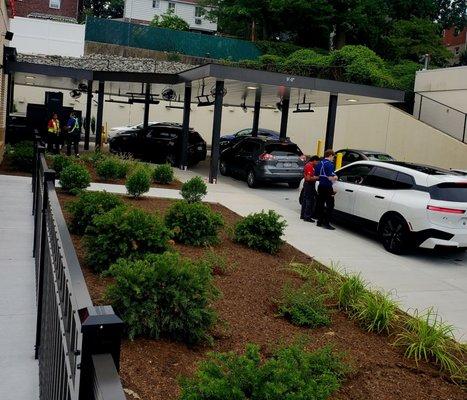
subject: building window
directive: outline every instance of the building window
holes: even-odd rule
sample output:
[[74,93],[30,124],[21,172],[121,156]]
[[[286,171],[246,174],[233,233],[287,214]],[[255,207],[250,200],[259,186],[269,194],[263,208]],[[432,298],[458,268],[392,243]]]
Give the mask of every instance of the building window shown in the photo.
[[153,0],[152,3],[152,8],[160,8],[160,0]]
[[58,9],[60,9],[61,1],[62,0],[49,0],[49,8]]
[[204,14],[204,11],[202,7],[197,6],[196,8],[195,6],[195,17],[198,18],[202,18]]
[[171,2],[169,2],[168,5],[168,11],[171,12],[175,12],[175,3]]

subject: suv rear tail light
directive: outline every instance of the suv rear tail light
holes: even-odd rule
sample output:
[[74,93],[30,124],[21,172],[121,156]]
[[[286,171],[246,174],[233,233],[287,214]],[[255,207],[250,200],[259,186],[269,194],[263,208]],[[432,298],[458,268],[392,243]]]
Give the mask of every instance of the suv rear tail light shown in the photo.
[[306,162],[307,159],[305,155],[302,155],[299,157],[301,161]]
[[427,206],[427,209],[431,211],[446,213],[459,214],[464,214],[466,210],[448,208],[435,206],[429,206],[431,205]]
[[259,156],[259,158],[260,160],[265,161],[273,160],[276,158],[272,155],[267,153],[264,153]]

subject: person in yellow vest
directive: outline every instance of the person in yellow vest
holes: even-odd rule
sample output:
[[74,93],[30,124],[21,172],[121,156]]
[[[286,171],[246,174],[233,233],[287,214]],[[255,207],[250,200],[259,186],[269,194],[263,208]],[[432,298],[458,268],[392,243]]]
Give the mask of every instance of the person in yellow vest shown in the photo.
[[53,151],[57,155],[60,151],[60,137],[61,131],[60,126],[60,122],[56,113],[53,113],[52,117],[48,123],[48,136],[47,140],[48,144],[48,151]]

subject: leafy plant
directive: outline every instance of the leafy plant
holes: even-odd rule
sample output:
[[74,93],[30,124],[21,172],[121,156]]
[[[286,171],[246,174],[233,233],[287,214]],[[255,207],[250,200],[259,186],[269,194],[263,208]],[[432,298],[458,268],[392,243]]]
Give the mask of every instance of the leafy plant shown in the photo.
[[329,325],[331,321],[328,310],[324,303],[326,296],[318,292],[314,286],[309,283],[305,283],[300,288],[295,288],[288,284],[283,287],[281,299],[277,302],[279,314],[290,320],[294,324],[300,326],[304,326],[312,328]]
[[61,154],[53,155],[51,168],[56,171],[57,177],[59,177],[63,169],[69,166],[75,162],[75,160],[71,157],[66,156]]
[[237,242],[245,245],[251,248],[273,254],[279,250],[283,242],[281,238],[284,232],[286,226],[286,222],[280,218],[283,218],[272,209],[267,212],[262,211],[262,212],[251,214],[241,220],[236,224],[235,229],[234,237]]
[[122,206],[124,201],[117,195],[105,192],[92,192],[86,191],[79,194],[76,200],[67,204],[66,208],[71,213],[71,221],[70,228],[72,232],[81,235],[85,233],[87,227],[92,224],[94,217],[101,215],[109,211],[118,206]]
[[182,18],[175,14],[173,10],[169,9],[166,13],[160,16],[156,14],[150,24],[150,26],[155,27],[170,29],[182,31],[189,31],[189,24]]
[[391,298],[389,295],[381,292],[373,292],[367,291],[362,294],[359,300],[354,307],[355,316],[368,331],[372,331],[380,333],[384,331],[389,332],[389,328],[396,317],[397,305]]
[[153,173],[153,179],[156,183],[165,184],[170,184],[174,179],[174,172],[172,166],[169,164],[165,164],[161,165],[157,165],[154,170]]
[[410,317],[406,318],[403,331],[396,336],[395,345],[405,348],[405,356],[415,359],[417,364],[420,360],[433,361],[438,364],[442,370],[447,372],[453,379],[457,379],[463,381],[467,380],[467,369],[463,361],[466,356],[465,350],[462,349],[460,344],[455,341],[454,334],[454,327],[443,322],[437,313],[431,308],[420,315],[416,310],[414,317]]
[[149,171],[145,168],[140,167],[133,171],[127,179],[126,186],[128,193],[132,196],[136,198],[149,191],[151,184],[151,175]]
[[214,286],[210,269],[206,263],[193,261],[183,258],[178,253],[166,253],[160,255],[150,254],[139,260],[121,259],[111,266],[109,272],[115,279],[115,283],[108,288],[106,296],[126,323],[130,337],[143,336],[156,339],[164,337],[189,343],[196,343],[212,340],[208,332],[216,320],[216,315],[210,304],[217,294]]
[[105,157],[98,161],[96,165],[96,172],[101,179],[108,180],[114,180],[121,179],[125,178],[128,171],[128,165],[123,161],[116,157]]
[[62,170],[60,175],[60,179],[59,181],[62,188],[66,191],[72,194],[76,195],[86,188],[90,185],[91,178],[89,173],[87,169],[82,165],[73,163]]
[[339,288],[338,293],[338,303],[339,307],[345,310],[350,311],[355,307],[365,293],[366,291],[366,283],[362,280],[360,274],[345,277],[342,282]]
[[159,217],[139,209],[127,208],[120,206],[113,209],[104,214],[96,216],[93,220],[93,224],[86,229],[85,243],[87,251],[87,260],[90,266],[97,271],[103,271],[108,269],[110,265],[119,258],[132,256],[139,257],[148,252],[157,253],[161,253],[167,250],[170,234]]
[[226,353],[211,353],[208,359],[201,362],[195,375],[191,378],[185,378],[181,380],[181,393],[180,400],[266,399],[271,400],[295,399],[304,400],[325,400],[338,389],[348,369],[339,355],[335,355],[329,346],[309,353],[302,345],[297,344],[277,350],[272,357],[262,363],[258,345],[248,344],[244,354],[238,355],[232,352]]
[[207,186],[201,177],[197,176],[184,183],[182,186],[180,193],[185,200],[190,203],[199,202],[202,200],[207,193]]
[[200,203],[189,203],[185,201],[178,201],[171,206],[168,211],[165,218],[166,225],[173,233],[175,239],[181,243],[193,245],[210,245],[218,242],[218,231],[223,225],[223,220],[220,214],[212,211],[207,205]]
[[203,260],[209,265],[211,270],[214,275],[224,275],[235,269],[236,265],[229,262],[226,257],[216,252],[211,248],[205,253]]
[[19,171],[27,172],[31,172],[33,167],[34,158],[34,154],[33,143],[30,141],[21,141],[12,146],[9,154],[11,161],[11,166]]

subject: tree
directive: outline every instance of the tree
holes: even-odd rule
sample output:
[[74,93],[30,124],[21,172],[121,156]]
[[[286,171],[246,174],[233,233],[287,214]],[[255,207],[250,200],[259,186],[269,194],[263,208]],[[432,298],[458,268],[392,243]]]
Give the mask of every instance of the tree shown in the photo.
[[85,15],[89,15],[100,18],[123,18],[124,0],[84,0],[83,5]]
[[189,26],[187,22],[178,16],[174,14],[174,10],[168,10],[166,13],[160,16],[156,15],[154,17],[150,24],[151,26],[176,30],[185,31],[189,31]]

